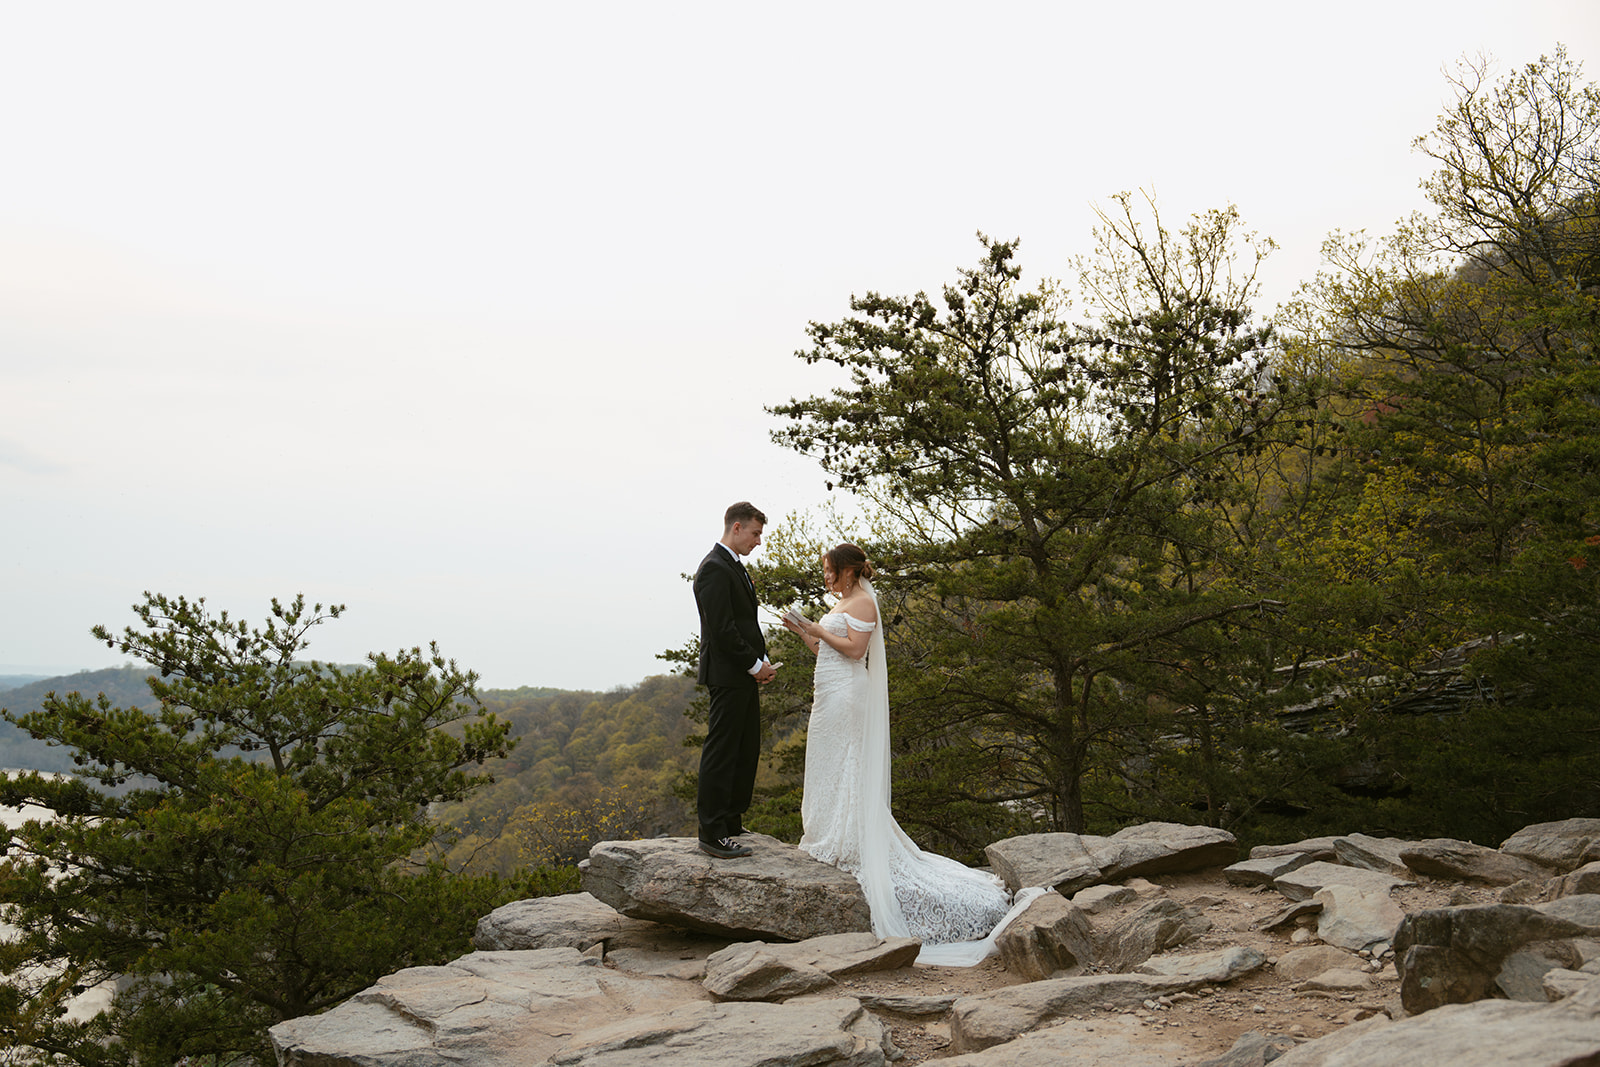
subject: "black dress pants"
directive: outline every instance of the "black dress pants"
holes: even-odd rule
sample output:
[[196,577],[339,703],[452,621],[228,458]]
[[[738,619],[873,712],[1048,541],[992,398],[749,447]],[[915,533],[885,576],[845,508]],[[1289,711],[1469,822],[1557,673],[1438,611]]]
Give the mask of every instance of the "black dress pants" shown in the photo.
[[709,686],[710,706],[708,727],[700,762],[697,801],[700,840],[713,842],[742,832],[742,816],[751,803],[759,759],[761,727],[758,685],[752,680],[749,685]]

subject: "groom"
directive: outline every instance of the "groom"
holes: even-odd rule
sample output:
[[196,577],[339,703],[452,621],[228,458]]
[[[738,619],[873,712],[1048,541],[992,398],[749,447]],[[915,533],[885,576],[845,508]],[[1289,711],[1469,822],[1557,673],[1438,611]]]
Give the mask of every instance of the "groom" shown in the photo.
[[740,559],[759,546],[766,519],[750,502],[738,502],[725,511],[723,536],[700,563],[693,584],[701,625],[701,649],[697,680],[708,687],[710,698],[709,722],[701,756],[697,801],[700,851],[722,860],[751,855],[753,850],[733,839],[745,832],[741,820],[751,801],[758,763],[761,727],[758,686],[775,678],[758,618],[755,589]]

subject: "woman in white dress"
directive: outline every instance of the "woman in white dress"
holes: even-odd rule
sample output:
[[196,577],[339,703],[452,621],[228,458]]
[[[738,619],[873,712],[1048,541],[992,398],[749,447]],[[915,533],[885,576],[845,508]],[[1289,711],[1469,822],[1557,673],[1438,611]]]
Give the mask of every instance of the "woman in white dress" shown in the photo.
[[[808,731],[802,812],[803,836],[799,848],[814,857],[853,873],[864,889],[878,937],[913,937],[923,941],[922,962],[975,963],[992,949],[992,937],[1011,905],[1008,894],[999,879],[918,847],[899,827],[890,810],[890,767],[886,665],[878,605],[871,583],[872,569],[860,547],[845,542],[824,554],[822,564],[825,585],[840,598],[833,610],[814,623],[791,611],[783,623],[817,654],[813,708]],[[948,953],[929,952],[929,945],[950,945]]]

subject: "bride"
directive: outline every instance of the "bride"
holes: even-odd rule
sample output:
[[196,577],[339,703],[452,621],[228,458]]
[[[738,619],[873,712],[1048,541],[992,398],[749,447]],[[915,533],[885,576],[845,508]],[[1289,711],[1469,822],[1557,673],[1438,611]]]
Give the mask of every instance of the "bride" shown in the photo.
[[[992,950],[992,938],[1011,904],[1000,880],[940,855],[921,850],[900,828],[890,810],[888,701],[884,642],[870,564],[861,548],[845,542],[822,555],[824,583],[839,599],[835,609],[814,623],[791,611],[783,621],[817,655],[813,705],[807,739],[800,850],[857,876],[870,906],[874,932],[881,937],[913,937],[925,942],[920,962],[975,963]],[[951,946],[952,952],[928,952],[929,945]]]

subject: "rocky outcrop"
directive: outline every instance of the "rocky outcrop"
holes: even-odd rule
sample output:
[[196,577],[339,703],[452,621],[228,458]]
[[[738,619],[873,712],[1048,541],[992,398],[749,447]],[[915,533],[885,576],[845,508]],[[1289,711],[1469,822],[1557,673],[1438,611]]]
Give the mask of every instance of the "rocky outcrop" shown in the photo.
[[1239,849],[1234,835],[1219,829],[1168,823],[1149,823],[1127,828],[1107,837],[1059,833],[1025,835],[1004,840],[988,846],[985,852],[993,870],[1013,892],[1025,887],[1043,886],[1066,896],[1093,885],[1122,881],[1134,877],[1196,870],[1235,862]]
[[[1353,834],[1309,841],[1241,863],[1210,831],[1151,824],[1104,838],[1038,834],[993,846],[1015,879],[1046,868],[1065,885],[1122,871],[1146,871],[1077,888],[1071,901],[1046,891],[997,937],[1002,988],[939,985],[946,968],[911,965],[921,946],[845,928],[867,920],[854,880],[770,838],[756,838],[754,857],[718,862],[698,854],[691,839],[597,845],[585,870],[586,892],[511,904],[484,917],[473,940],[480,950],[447,965],[399,971],[323,1015],[287,1021],[270,1032],[281,1063],[323,1067],[438,1067],[563,1064],[621,1067],[662,1061],[743,1065],[916,1063],[894,1047],[894,1033],[946,1033],[943,1064],[962,1065],[1096,1064],[1252,1067],[1271,1061],[1293,1067],[1433,1063],[1579,1064],[1600,1053],[1583,1035],[1600,1031],[1600,908],[1590,820],[1569,820],[1514,834],[1516,853],[1445,840],[1404,841]],[[1201,1054],[1164,1018],[1210,1011],[1266,1020],[1286,1000],[1339,1025],[1316,1040],[1262,1030]],[[1529,904],[1484,903],[1515,889]]]
[[753,834],[741,840],[754,850],[753,856],[722,861],[703,855],[692,837],[598,843],[580,867],[584,890],[625,916],[733,938],[794,941],[843,932],[871,932],[870,911],[856,878],[770,837]]

